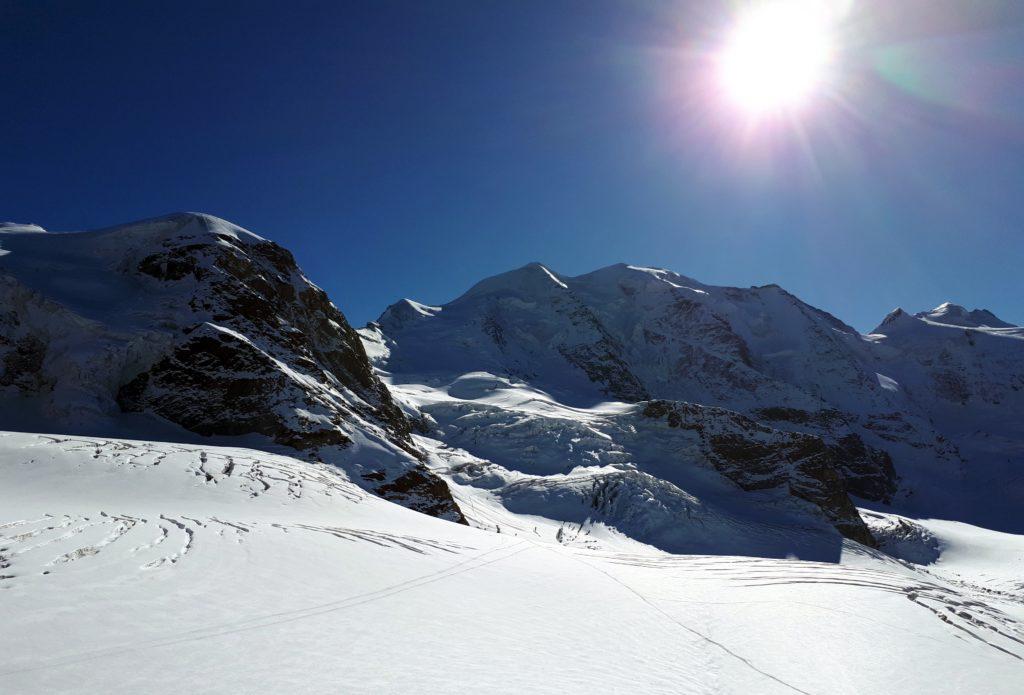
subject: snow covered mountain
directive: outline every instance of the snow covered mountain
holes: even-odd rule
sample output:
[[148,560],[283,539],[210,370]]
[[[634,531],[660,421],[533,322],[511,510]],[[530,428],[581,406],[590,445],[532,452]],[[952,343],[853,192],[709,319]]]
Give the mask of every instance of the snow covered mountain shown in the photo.
[[[932,311],[912,316],[901,310],[894,311],[868,336],[880,371],[892,377],[908,408],[913,407],[924,413],[947,441],[955,445],[964,463],[961,487],[946,485],[944,489],[955,493],[941,498],[932,489],[932,496],[946,507],[943,514],[1017,533],[1024,532],[1024,482],[1020,476],[1024,459],[1024,328],[1012,326],[984,310],[971,311],[946,303]],[[931,508],[918,507],[918,512],[941,513],[936,504]]]
[[0,678],[5,692],[313,692],[501,692],[888,693],[1016,692],[1024,677],[1024,514],[1024,332],[987,312],[948,305],[914,316],[898,309],[866,336],[775,286],[741,289],[709,286],[666,270],[620,265],[569,278],[536,263],[486,280],[443,307],[403,299],[359,332],[300,270],[288,250],[218,218],[189,212],[92,232],[53,234],[34,225],[0,224],[0,431],[0,476],[0,600],[8,629],[0,630]]
[[947,301],[930,311],[916,314],[916,318],[922,319],[930,323],[957,326],[968,328],[1015,328],[1012,324],[1002,321],[988,310],[978,309],[970,311],[963,307]]
[[[579,277],[564,277],[537,263],[482,281],[451,303],[435,308],[405,299],[391,306],[364,333],[370,351],[399,394],[418,384],[439,386],[469,409],[479,399],[452,392],[466,373],[481,373],[509,381],[509,388],[534,388],[560,405],[588,409],[609,400],[639,404],[653,399],[706,406],[704,420],[742,421],[745,434],[718,460],[732,460],[737,468],[750,470],[758,427],[809,435],[827,455],[818,462],[817,494],[796,496],[813,501],[849,536],[857,521],[836,511],[853,506],[839,500],[847,492],[863,500],[891,504],[916,514],[943,514],[1017,531],[1024,531],[1024,518],[1013,511],[1022,500],[1019,469],[1024,439],[1024,329],[1010,327],[987,312],[959,312],[948,304],[918,318],[895,312],[872,335],[864,335],[774,285],[745,289],[709,286],[664,270],[617,264]],[[463,445],[464,434],[438,428],[437,437]],[[778,464],[768,477],[777,484],[789,479]],[[421,404],[414,392],[406,397],[429,414],[439,406]],[[475,423],[474,443],[487,439],[487,428]],[[973,327],[961,328],[939,322],[955,316]],[[497,420],[492,435],[504,436],[508,426]],[[715,457],[690,455],[697,461]]]
[[[107,433],[127,431],[122,413],[148,413],[197,435],[252,435],[264,446],[298,449],[311,458],[350,466],[356,478],[385,495],[419,509],[455,519],[461,518],[444,485],[425,470],[410,437],[410,423],[370,367],[358,336],[323,291],[306,279],[287,250],[225,221],[207,215],[179,214],[93,232],[55,235],[15,226],[0,228],[0,380],[4,418],[27,429]],[[149,422],[140,423],[144,435],[152,430]]]

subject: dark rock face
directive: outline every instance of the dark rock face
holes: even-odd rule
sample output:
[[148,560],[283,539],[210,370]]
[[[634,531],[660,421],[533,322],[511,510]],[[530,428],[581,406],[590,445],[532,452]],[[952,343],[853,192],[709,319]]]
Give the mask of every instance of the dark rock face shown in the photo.
[[571,346],[559,346],[559,352],[569,363],[578,367],[594,382],[603,385],[604,392],[610,396],[629,402],[633,402],[646,399],[648,395],[639,380],[630,372],[628,367],[614,352],[608,342],[600,341],[596,343]]
[[670,427],[694,431],[699,433],[704,456],[719,472],[744,490],[763,490],[783,487],[792,495],[815,505],[836,529],[845,536],[864,544],[874,546],[874,540],[849,497],[842,469],[851,464],[852,456],[840,447],[830,446],[818,436],[774,429],[734,412],[686,403],[659,400],[646,403],[642,412],[645,417],[662,420]]
[[[358,336],[324,292],[304,279],[289,252],[268,240],[246,245],[222,234],[203,243],[175,239],[165,242],[165,250],[145,257],[136,270],[160,281],[195,285],[188,303],[196,318],[209,320],[181,327],[186,337],[148,372],[139,375],[123,388],[118,401],[127,410],[150,409],[201,434],[236,434],[255,431],[297,448],[349,443],[336,423],[352,411],[385,425],[389,440],[411,452],[410,425],[381,382],[374,376]],[[296,407],[319,416],[315,419],[273,415]],[[350,403],[336,396],[339,387],[356,392],[361,402]],[[196,389],[206,391],[208,404],[184,403]]]
[[809,425],[825,427],[830,427],[838,422],[842,422],[842,414],[835,410],[828,410],[810,411],[789,407],[774,406],[757,409],[754,413],[757,417],[768,421],[781,422],[786,422],[799,425]]
[[933,390],[942,399],[965,406],[969,401],[972,394],[966,380],[961,372],[950,369],[938,369],[931,374]]
[[270,357],[236,334],[223,332],[209,324],[203,324],[196,329],[168,355],[119,389],[118,402],[125,411],[138,412],[149,410],[204,436],[219,435],[263,434],[278,443],[298,449],[335,445],[345,446],[350,440],[339,428],[314,420],[299,420],[295,425],[277,415],[278,411],[298,406],[309,412],[330,412],[315,400],[315,396],[288,378]]
[[[345,447],[352,441],[343,424],[356,417],[379,425],[386,439],[418,458],[410,437],[411,425],[372,370],[358,335],[324,292],[303,277],[290,252],[268,240],[247,245],[221,235],[219,244],[170,244],[162,253],[150,255],[139,264],[138,271],[166,282],[193,280],[202,288],[189,303],[198,312],[210,312],[216,324],[205,323],[185,328],[187,336],[170,354],[120,389],[118,401],[125,410],[151,410],[200,434],[240,434],[253,432],[269,436],[277,443],[316,454],[327,447]],[[362,477],[382,496],[428,514],[465,522],[446,485],[420,464],[408,464],[403,471],[382,467]],[[358,401],[340,397],[345,390],[356,393]]]
[[839,463],[839,469],[848,491],[852,494],[862,498],[875,501],[890,502],[897,490],[899,478],[896,473],[891,456],[886,452],[866,445],[861,436],[854,432],[840,438],[831,446]]
[[899,479],[896,473],[891,456],[886,452],[866,444],[860,435],[852,431],[842,414],[836,410],[809,411],[784,407],[769,407],[757,410],[754,414],[765,423],[780,424],[787,428],[799,428],[820,437],[832,450],[839,465],[839,471],[849,493],[868,500],[890,502],[897,491]]
[[369,474],[363,478],[370,480],[377,479],[379,483],[373,488],[377,494],[384,498],[423,513],[467,525],[467,521],[453,500],[449,489],[443,481],[421,466],[409,469],[394,479],[381,478],[380,474]]
[[626,401],[635,402],[649,397],[642,383],[631,371],[627,363],[620,356],[623,347],[609,333],[594,314],[573,297],[567,298],[558,297],[553,305],[559,308],[559,313],[577,330],[580,337],[571,343],[563,342],[557,345],[557,350],[566,361],[583,371],[591,381],[602,386],[602,390],[610,396]]
[[[52,392],[53,382],[44,371],[47,352],[47,337],[34,330],[25,319],[27,314],[38,307],[29,308],[25,298],[30,295],[16,279],[0,273],[0,341],[0,391],[34,395]],[[46,305],[43,300],[39,305]]]
[[15,386],[28,391],[38,390],[43,387],[41,371],[46,351],[45,345],[37,336],[29,335],[17,340],[11,340],[0,337],[0,354],[2,354],[2,372],[0,372],[0,386]]

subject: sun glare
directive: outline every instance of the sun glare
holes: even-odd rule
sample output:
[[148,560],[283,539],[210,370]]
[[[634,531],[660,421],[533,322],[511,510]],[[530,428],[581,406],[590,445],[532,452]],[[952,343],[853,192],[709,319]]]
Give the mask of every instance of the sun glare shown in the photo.
[[823,2],[812,0],[766,0],[748,6],[739,16],[718,57],[718,66],[722,88],[730,100],[748,112],[755,114],[790,111],[803,105],[807,99],[823,82],[833,57],[832,20]]

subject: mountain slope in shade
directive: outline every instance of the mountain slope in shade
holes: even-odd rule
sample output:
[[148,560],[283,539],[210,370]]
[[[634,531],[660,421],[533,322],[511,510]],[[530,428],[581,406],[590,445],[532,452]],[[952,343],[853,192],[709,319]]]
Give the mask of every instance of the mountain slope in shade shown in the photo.
[[1024,520],[1019,510],[1024,507],[1024,490],[1019,473],[1024,462],[1024,328],[1012,326],[986,311],[962,312],[945,304],[932,311],[913,316],[901,311],[893,312],[870,335],[880,370],[891,376],[909,403],[924,411],[940,432],[956,445],[966,463],[964,484],[947,498],[945,515],[968,519],[995,528],[1019,532],[1024,530]]
[[461,517],[444,485],[423,468],[410,438],[410,423],[368,364],[360,339],[328,297],[302,274],[288,250],[223,220],[200,214],[179,214],[98,231],[72,234],[6,233],[0,236],[0,298],[5,309],[0,315],[0,380],[6,408],[53,430],[117,432],[124,411],[152,414],[201,436],[256,436],[268,446],[301,450],[311,458],[344,465],[364,484],[418,509],[455,519]]

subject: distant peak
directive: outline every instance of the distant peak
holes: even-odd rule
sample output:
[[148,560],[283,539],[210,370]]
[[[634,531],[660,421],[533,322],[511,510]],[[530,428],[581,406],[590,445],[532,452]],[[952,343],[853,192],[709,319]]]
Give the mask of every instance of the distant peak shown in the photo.
[[886,315],[881,324],[881,325],[885,325],[891,323],[900,318],[907,315],[907,313],[901,307],[897,307]]
[[176,212],[169,214],[96,230],[88,233],[127,240],[145,240],[164,243],[169,242],[185,243],[194,239],[247,245],[265,242],[264,238],[226,220],[206,213],[188,212]]
[[530,264],[526,267],[539,270],[545,274],[556,284],[564,289],[568,289],[568,286],[555,274],[545,266],[539,263],[535,262]]
[[29,223],[7,222],[0,222],[0,233],[46,233],[46,230],[42,227],[38,225]]
[[408,298],[403,298],[390,307],[397,311],[401,311],[421,316],[431,316],[441,311],[441,307],[424,304]]
[[570,279],[574,286],[580,285],[587,286],[617,286],[623,283],[636,286],[638,282],[642,285],[659,287],[668,286],[679,289],[685,289],[701,294],[706,294],[703,284],[695,280],[680,275],[668,269],[623,263],[616,263]]
[[899,306],[886,315],[882,322],[869,333],[874,334],[882,334],[886,333],[897,325],[905,322],[909,319],[911,322],[917,320]]
[[664,268],[643,266],[627,264],[622,264],[613,267],[623,267],[629,270],[642,272],[660,275],[669,274],[676,275],[671,271]]
[[627,274],[644,273],[649,275],[658,276],[668,275],[675,276],[674,272],[664,268],[625,263],[620,262],[600,268],[585,274],[579,277]]
[[509,293],[530,295],[540,292],[562,291],[569,288],[560,276],[552,271],[546,266],[538,262],[531,262],[519,268],[487,278],[479,282],[467,291],[460,299],[489,294]]
[[1001,320],[988,310],[980,309],[968,310],[963,306],[946,301],[930,311],[917,313],[915,317],[934,323],[956,326],[975,328],[1010,328],[1014,325]]
[[917,315],[919,316],[938,315],[959,316],[963,316],[970,313],[965,307],[948,301],[946,301],[936,307],[929,312],[922,312]]
[[218,225],[226,225],[235,226],[229,221],[207,213],[187,211],[178,211],[116,226],[119,228],[138,227],[163,224],[167,223],[181,225],[195,224],[204,228],[211,228]]
[[386,330],[392,330],[400,328],[410,323],[434,316],[442,311],[442,307],[431,306],[407,298],[403,298],[391,305],[381,314],[376,323]]

